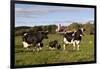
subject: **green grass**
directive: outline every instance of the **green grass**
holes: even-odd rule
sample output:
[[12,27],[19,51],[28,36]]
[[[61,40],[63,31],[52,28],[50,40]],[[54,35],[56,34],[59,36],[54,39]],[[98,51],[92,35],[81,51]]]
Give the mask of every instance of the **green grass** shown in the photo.
[[[92,35],[87,35],[83,36],[83,38],[80,45],[80,50],[78,51],[75,50],[75,51],[72,50],[73,46],[71,45],[66,46],[66,50],[64,52],[63,49],[63,36],[56,34],[49,34],[49,39],[45,39],[43,40],[44,46],[42,51],[38,52],[34,52],[33,53],[32,48],[28,49],[28,50],[23,48],[22,45],[22,41],[21,36],[16,36],[15,39],[15,65],[26,65],[41,64],[50,64],[59,63],[63,63],[78,62],[93,61],[94,61],[94,36]],[[56,40],[54,39],[58,40],[58,41],[61,45],[62,46],[60,50],[56,50],[52,51],[48,50],[48,42],[51,40]]]

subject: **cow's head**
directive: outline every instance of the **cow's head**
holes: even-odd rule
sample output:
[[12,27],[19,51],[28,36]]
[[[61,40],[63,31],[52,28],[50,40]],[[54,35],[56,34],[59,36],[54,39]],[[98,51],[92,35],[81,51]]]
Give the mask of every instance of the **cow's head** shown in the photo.
[[43,31],[41,32],[43,37],[44,38],[48,39],[48,31]]
[[80,29],[83,33],[85,30],[84,28],[80,28]]
[[77,34],[81,36],[85,35],[82,33],[86,30],[82,28],[80,28],[79,30],[78,28]]

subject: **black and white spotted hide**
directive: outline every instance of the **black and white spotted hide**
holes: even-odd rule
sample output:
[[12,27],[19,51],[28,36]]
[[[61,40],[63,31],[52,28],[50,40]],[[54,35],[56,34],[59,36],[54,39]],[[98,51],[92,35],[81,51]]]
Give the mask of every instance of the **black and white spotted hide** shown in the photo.
[[68,32],[67,34],[67,31],[65,35],[64,36],[64,41],[63,39],[64,43],[64,45],[63,46],[65,51],[66,45],[71,44],[73,44],[73,49],[74,51],[76,47],[78,51],[79,50],[80,44],[83,34],[83,29],[78,29],[77,31],[73,32]]
[[58,42],[57,40],[53,40],[55,41],[50,41],[49,44],[49,48],[50,50],[59,49],[61,48],[61,46]]

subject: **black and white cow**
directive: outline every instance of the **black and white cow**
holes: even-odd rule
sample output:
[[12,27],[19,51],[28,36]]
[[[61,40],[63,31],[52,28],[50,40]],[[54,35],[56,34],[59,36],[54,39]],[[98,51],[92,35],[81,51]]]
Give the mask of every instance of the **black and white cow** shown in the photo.
[[72,32],[66,32],[64,35],[64,45],[63,46],[65,51],[65,49],[66,45],[71,44],[73,44],[73,49],[74,51],[76,46],[78,51],[79,49],[80,43],[82,38],[83,32],[84,31],[86,31],[82,28],[80,29],[76,30],[78,31]]
[[58,42],[57,40],[52,40],[54,41],[50,41],[49,44],[49,49],[52,50],[57,49],[55,48],[60,49],[61,47],[61,46]]
[[31,33],[24,33],[23,38],[23,47],[25,48],[29,48],[27,47],[33,46],[39,50],[41,50],[43,46],[42,40],[44,39],[48,39],[48,35],[47,37],[48,33],[49,32],[35,32]]

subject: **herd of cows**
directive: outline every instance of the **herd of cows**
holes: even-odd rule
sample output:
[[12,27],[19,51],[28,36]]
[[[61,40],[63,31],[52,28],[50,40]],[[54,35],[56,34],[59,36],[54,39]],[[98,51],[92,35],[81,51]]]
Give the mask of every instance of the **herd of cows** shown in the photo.
[[[63,47],[63,50],[65,50],[67,45],[70,44],[74,45],[73,46],[73,50],[76,50],[74,49],[79,50],[80,44],[83,34],[84,31],[86,31],[82,28],[79,29],[73,32],[66,32],[62,35],[63,37],[63,46],[61,46],[62,45],[58,43],[58,40],[54,40],[49,42],[48,44],[48,48],[52,50],[55,49],[61,49],[59,48]],[[48,31],[40,31],[42,32],[37,32],[27,33],[27,32],[23,34],[22,38],[23,40],[22,44],[23,42],[23,47],[28,49],[29,47],[33,47],[33,51],[34,50],[40,51],[44,46],[43,41],[42,43],[43,39],[48,39],[51,37],[48,37],[48,33],[49,35]]]

